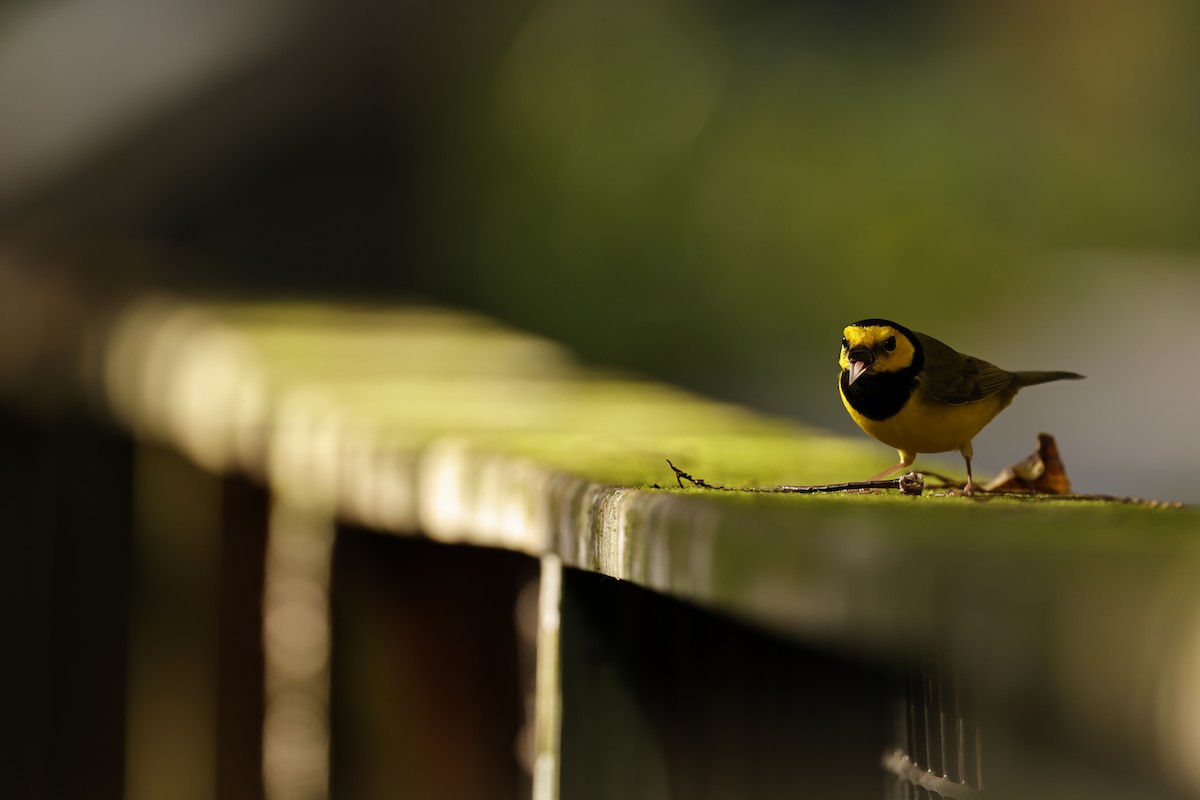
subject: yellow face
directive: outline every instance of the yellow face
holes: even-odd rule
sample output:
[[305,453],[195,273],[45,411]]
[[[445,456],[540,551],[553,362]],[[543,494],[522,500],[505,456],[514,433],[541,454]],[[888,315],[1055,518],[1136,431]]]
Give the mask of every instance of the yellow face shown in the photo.
[[850,372],[850,382],[857,380],[861,375],[900,371],[910,366],[915,358],[915,346],[905,333],[889,324],[849,325],[844,329],[839,363],[842,369]]

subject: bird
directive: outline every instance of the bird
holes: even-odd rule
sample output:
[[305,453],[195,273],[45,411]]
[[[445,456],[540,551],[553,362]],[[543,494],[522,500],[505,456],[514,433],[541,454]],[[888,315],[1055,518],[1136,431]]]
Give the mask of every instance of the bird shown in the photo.
[[841,342],[839,388],[843,403],[852,418],[868,435],[898,450],[900,461],[870,480],[878,480],[912,464],[918,454],[958,451],[966,462],[967,480],[963,494],[974,495],[975,487],[972,474],[973,438],[998,414],[1011,403],[1018,390],[1025,387],[1060,380],[1082,379],[1084,375],[1063,371],[1006,371],[988,362],[958,352],[937,339],[886,319],[870,318],[845,326]]

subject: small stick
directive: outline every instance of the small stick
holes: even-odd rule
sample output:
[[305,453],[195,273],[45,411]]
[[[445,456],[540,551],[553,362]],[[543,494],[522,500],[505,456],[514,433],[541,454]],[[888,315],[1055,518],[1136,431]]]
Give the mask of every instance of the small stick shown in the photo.
[[965,481],[957,481],[949,477],[939,473],[926,470],[922,470],[921,474],[928,478],[934,478],[942,482],[947,487],[954,487],[961,488],[965,486]]
[[[894,479],[869,481],[858,481],[820,485],[780,485],[770,488],[746,487],[729,487],[711,484],[680,469],[667,459],[668,464],[676,475],[678,485],[683,489],[685,480],[700,488],[712,490],[751,493],[794,493],[803,494],[898,489],[903,495],[921,495],[924,488],[924,476],[928,475],[944,481],[944,486],[929,487],[935,489],[961,487],[962,483],[956,483],[938,474],[911,472]],[[1129,505],[1137,505],[1175,509],[1185,507],[1182,502],[1096,494],[1075,494],[1061,495],[976,489],[975,500],[983,500],[994,497],[1005,497],[1028,501],[1041,500],[1093,501]]]
[[719,490],[728,490],[723,486],[716,486],[710,485],[701,479],[697,479],[675,466],[670,459],[666,459],[666,461],[676,475],[677,482],[680,488],[684,488],[683,480],[686,480],[698,487],[703,488]]
[[803,494],[890,489],[899,489],[903,495],[920,495],[924,487],[924,480],[921,474],[914,472],[905,474],[895,479],[851,482],[821,485],[781,485],[770,488],[744,487],[729,487],[709,484],[702,479],[696,478],[675,466],[668,458],[668,464],[676,475],[678,485],[682,488],[684,479],[698,487],[712,490],[763,493],[799,493]]

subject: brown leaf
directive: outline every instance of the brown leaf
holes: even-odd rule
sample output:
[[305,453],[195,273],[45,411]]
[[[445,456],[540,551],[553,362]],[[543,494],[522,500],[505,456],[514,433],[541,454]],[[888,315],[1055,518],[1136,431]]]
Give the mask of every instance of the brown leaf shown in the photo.
[[1038,437],[1038,450],[1022,461],[1005,469],[997,478],[983,488],[988,491],[1017,492],[1063,495],[1071,493],[1070,482],[1060,457],[1054,437],[1042,432]]

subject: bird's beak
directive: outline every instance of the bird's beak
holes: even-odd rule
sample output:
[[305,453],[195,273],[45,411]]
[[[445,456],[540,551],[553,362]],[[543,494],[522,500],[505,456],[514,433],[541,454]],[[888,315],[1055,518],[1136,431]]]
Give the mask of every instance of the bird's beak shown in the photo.
[[867,348],[861,345],[857,345],[848,351],[847,356],[850,363],[849,370],[848,385],[852,385],[874,362],[875,359],[873,353]]

